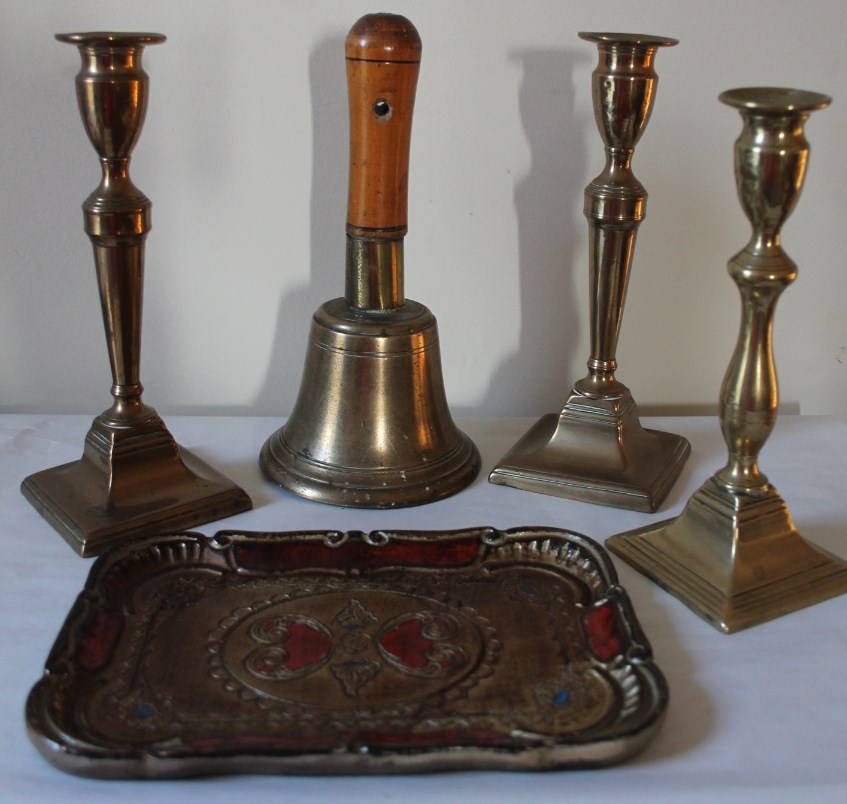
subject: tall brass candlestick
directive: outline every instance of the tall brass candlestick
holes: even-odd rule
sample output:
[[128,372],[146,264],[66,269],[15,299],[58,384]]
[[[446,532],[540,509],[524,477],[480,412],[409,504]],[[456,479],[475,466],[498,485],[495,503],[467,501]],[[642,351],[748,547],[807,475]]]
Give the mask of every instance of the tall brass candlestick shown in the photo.
[[407,230],[407,192],[412,113],[421,55],[421,39],[410,21],[399,15],[375,14],[362,17],[349,32],[345,45],[350,119],[350,177],[348,198],[345,297],[326,302],[314,313],[300,393],[289,421],[266,440],[259,457],[265,476],[296,494],[328,504],[369,508],[410,506],[445,498],[471,483],[479,471],[480,455],[471,440],[456,428],[449,411],[443,385],[436,319],[427,307],[404,297],[404,236]]
[[691,607],[695,612],[724,632],[737,631],[847,591],[847,563],[805,541],[797,532],[785,502],[758,467],[758,456],[776,421],[778,394],[772,347],[772,325],[776,303],[783,290],[796,278],[796,266],[781,248],[780,229],[798,200],[810,151],[802,128],[811,112],[826,107],[831,99],[818,93],[776,88],[747,88],[723,92],[719,100],[739,110],[744,126],[735,146],[735,171],[739,198],[754,230],[747,246],[729,261],[728,269],[742,296],[742,319],[738,342],[721,389],[721,426],[729,453],[727,465],[710,478],[691,498],[680,517],[610,538],[609,548]]
[[616,379],[616,350],[637,229],[645,213],[647,193],[630,169],[634,149],[650,117],[658,79],[652,64],[659,47],[676,45],[676,39],[627,34],[579,33],[581,38],[597,43],[600,61],[594,72],[592,84],[595,118],[606,148],[606,167],[585,189],[585,209],[590,231],[591,355],[588,361],[589,375],[576,383],[561,413],[543,416],[495,467],[489,478],[492,483],[600,504],[650,512],[656,510],[666,496],[691,450],[682,436],[642,428],[634,401],[627,387]]
[[145,237],[151,226],[151,203],[129,178],[130,155],[140,133],[146,113],[149,80],[141,65],[143,47],[166,41],[161,34],[100,32],[57,35],[58,40],[78,46],[83,64],[76,78],[77,99],[85,129],[99,156],[103,172],[101,183],[83,203],[85,230],[93,244],[112,379],[113,405],[95,419],[86,437],[82,460],[36,473],[23,481],[22,493],[82,556],[94,555],[129,536],[196,525],[252,508],[252,503],[244,491],[176,443],[155,410],[142,402],[139,370]]

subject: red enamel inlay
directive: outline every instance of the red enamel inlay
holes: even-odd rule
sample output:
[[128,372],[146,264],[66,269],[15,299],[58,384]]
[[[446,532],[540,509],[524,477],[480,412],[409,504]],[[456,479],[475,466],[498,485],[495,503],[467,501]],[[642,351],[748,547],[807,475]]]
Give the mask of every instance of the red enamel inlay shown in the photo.
[[590,649],[599,660],[607,661],[624,652],[625,638],[621,630],[615,608],[611,603],[604,603],[586,613],[585,618]]
[[426,667],[429,663],[426,653],[434,644],[432,640],[421,636],[422,623],[415,619],[409,619],[385,634],[380,641],[383,648],[408,666],[418,668]]
[[121,619],[98,609],[81,630],[78,658],[79,664],[86,669],[95,669],[104,663],[108,657],[121,628]]
[[320,661],[325,657],[330,647],[330,639],[324,634],[304,624],[298,623],[293,623],[287,626],[289,637],[285,642],[285,649],[287,656],[284,662],[286,668],[293,671],[298,670],[306,666]]
[[328,547],[321,540],[300,542],[284,540],[235,544],[234,555],[239,565],[245,569],[259,571],[264,570],[306,568],[345,568],[354,566],[361,569],[366,569],[387,566],[409,566],[434,567],[463,566],[469,564],[477,557],[479,545],[475,538],[444,542],[439,541],[423,542],[392,542],[376,547],[358,539],[350,539],[337,547]]

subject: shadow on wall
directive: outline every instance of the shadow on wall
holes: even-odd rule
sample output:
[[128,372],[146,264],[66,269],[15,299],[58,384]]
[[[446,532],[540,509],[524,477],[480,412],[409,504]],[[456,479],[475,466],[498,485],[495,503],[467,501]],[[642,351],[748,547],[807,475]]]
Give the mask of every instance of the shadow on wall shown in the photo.
[[264,384],[253,405],[253,414],[288,416],[292,411],[300,385],[302,368],[305,357],[312,314],[325,301],[343,295],[344,285],[345,234],[348,169],[348,121],[344,48],[346,31],[323,39],[312,52],[309,67],[312,107],[312,175],[310,209],[310,282],[290,293],[281,300],[271,356]]
[[518,225],[520,324],[518,351],[503,360],[494,373],[480,410],[456,412],[465,415],[537,415],[562,408],[574,378],[567,376],[575,358],[572,345],[582,323],[573,301],[575,276],[584,281],[586,273],[573,263],[587,235],[581,214],[586,160],[585,139],[586,121],[577,119],[574,112],[576,92],[572,78],[576,66],[590,58],[584,53],[557,50],[516,51],[509,57],[522,63],[524,75],[519,94],[520,114],[532,156],[529,172],[515,184],[514,199]]
[[[4,37],[0,67],[3,71],[2,98],[3,117],[2,200],[0,204],[0,278],[3,282],[0,303],[0,412],[99,412],[110,404],[110,377],[91,246],[83,230],[82,202],[101,179],[97,156],[84,132],[74,90],[74,77],[81,67],[77,48],[53,40],[52,27],[34,29],[23,26],[18,35]],[[86,384],[79,383],[79,377],[91,378]],[[6,28],[12,31],[10,16]]]

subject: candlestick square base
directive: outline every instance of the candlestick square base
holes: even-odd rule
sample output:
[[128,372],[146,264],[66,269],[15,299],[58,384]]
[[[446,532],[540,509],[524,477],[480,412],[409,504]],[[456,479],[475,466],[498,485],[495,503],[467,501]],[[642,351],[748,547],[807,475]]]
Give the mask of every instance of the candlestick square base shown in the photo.
[[592,399],[574,391],[560,414],[549,414],[541,418],[515,445],[490,473],[489,482],[576,500],[645,512],[654,512],[663,501],[679,474],[690,452],[690,445],[683,436],[642,428],[636,406],[629,392],[615,399]]
[[82,458],[78,461],[41,471],[26,478],[20,487],[23,494],[80,556],[90,557],[132,537],[191,527],[252,509],[250,497],[238,486],[187,450],[179,447],[159,417],[155,415],[145,422],[120,427],[98,416],[87,434]]
[[786,504],[770,484],[761,492],[746,494],[731,491],[712,477],[694,494],[680,517],[613,536],[605,544],[610,550],[678,598],[709,623],[725,633],[741,630],[847,592],[847,562],[808,542],[797,532]]

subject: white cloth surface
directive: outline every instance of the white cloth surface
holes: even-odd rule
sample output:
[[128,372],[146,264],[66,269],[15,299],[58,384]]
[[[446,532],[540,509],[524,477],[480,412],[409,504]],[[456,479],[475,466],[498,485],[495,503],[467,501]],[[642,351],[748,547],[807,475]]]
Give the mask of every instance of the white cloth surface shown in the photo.
[[[5,679],[0,695],[0,801],[114,801],[126,796],[135,802],[203,799],[206,804],[256,798],[310,802],[525,801],[784,801],[847,802],[847,595],[733,635],[719,633],[654,584],[615,558],[614,562],[670,688],[670,704],[663,728],[644,753],[612,769],[528,774],[475,772],[401,777],[226,777],[170,782],[109,782],[74,778],[48,766],[27,739],[22,707],[92,563],[78,557],[21,496],[18,485],[27,474],[79,458],[91,416],[0,415],[0,546],[0,648]],[[482,525],[506,528],[524,525],[548,525],[584,533],[602,542],[610,535],[679,514],[688,498],[725,461],[726,451],[717,419],[706,417],[645,418],[644,425],[683,434],[692,442],[692,455],[659,513],[650,515],[590,505],[488,484],[486,474],[532,423],[531,419],[460,420],[459,424],[481,448],[483,471],[471,487],[447,500],[414,508],[384,511],[343,509],[302,500],[268,483],[260,473],[257,456],[263,442],[282,422],[268,417],[164,417],[175,439],[239,483],[253,498],[255,510],[193,529],[209,534],[228,527],[246,530],[297,530],[452,529]],[[847,559],[847,423],[828,417],[782,416],[761,455],[761,467],[785,498],[801,533],[811,542]]]

